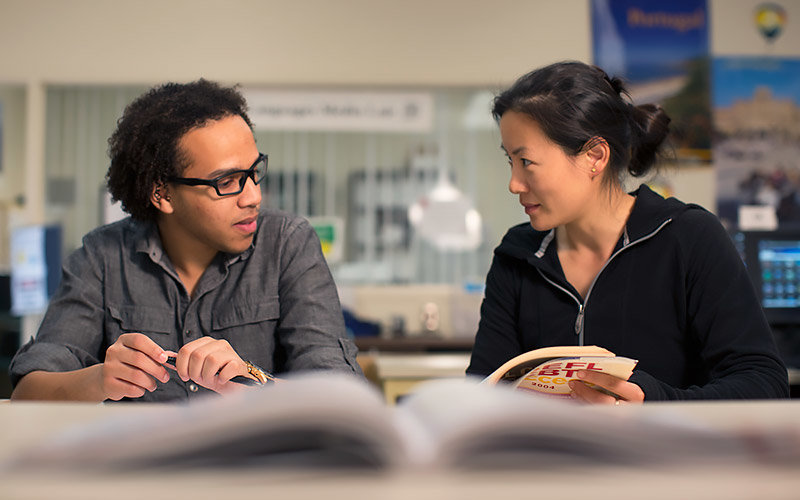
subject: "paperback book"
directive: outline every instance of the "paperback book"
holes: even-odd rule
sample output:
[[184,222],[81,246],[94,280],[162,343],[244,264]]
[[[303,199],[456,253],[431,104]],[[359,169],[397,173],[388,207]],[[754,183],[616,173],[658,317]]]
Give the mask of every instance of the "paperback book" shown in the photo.
[[537,349],[518,355],[502,365],[485,379],[486,384],[508,383],[521,390],[556,396],[568,396],[571,391],[568,385],[570,381],[578,379],[577,374],[578,370],[589,370],[605,373],[625,380],[629,378],[638,361],[636,360],[619,356],[599,346],[555,346]]

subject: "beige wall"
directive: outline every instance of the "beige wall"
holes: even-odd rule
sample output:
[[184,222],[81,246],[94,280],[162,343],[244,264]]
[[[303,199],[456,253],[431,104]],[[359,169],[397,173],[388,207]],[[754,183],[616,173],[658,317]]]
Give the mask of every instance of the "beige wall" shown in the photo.
[[590,56],[589,14],[586,0],[546,1],[516,0],[241,0],[0,0],[0,81],[135,83],[192,79],[199,76],[242,83],[281,84],[495,85],[507,82],[530,67],[565,58],[588,60]]
[[[167,79],[184,80],[199,76],[242,83],[277,84],[493,85],[506,83],[529,68],[560,59],[591,60],[589,0],[540,1],[529,0],[132,0],[0,0],[0,82],[97,83],[150,83]],[[715,55],[765,55],[796,56],[800,55],[799,0],[779,1],[789,13],[789,24],[776,43],[768,45],[752,27],[753,10],[762,0],[710,0],[711,49]]]

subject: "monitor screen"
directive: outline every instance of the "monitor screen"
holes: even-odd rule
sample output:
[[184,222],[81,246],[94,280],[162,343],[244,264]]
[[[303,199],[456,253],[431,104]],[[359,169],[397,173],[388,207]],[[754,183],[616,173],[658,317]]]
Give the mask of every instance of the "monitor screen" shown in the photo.
[[769,322],[774,325],[800,325],[800,229],[773,231],[745,231],[734,236],[734,240],[739,248],[750,276]]
[[778,240],[762,239],[757,242],[757,252],[761,278],[761,300],[764,308],[795,308],[800,307],[800,240]]

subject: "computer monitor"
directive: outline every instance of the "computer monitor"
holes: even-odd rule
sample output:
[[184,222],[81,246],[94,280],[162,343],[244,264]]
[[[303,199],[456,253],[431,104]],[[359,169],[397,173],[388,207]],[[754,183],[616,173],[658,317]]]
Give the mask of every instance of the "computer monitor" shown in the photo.
[[744,231],[734,235],[734,240],[738,245],[748,271],[754,285],[763,309],[771,326],[800,326],[800,227],[770,231]]

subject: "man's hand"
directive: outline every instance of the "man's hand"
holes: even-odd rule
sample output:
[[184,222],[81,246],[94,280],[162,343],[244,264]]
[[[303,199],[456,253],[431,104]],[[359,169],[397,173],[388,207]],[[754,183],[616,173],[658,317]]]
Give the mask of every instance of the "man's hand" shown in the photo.
[[[575,399],[586,403],[607,404],[620,404],[620,402],[640,403],[644,401],[644,393],[638,385],[608,374],[590,370],[580,370],[577,374],[581,381],[571,381],[569,384],[572,391],[571,396]],[[592,386],[586,384],[592,384],[617,395],[616,397],[591,387]]]
[[164,350],[148,337],[140,333],[128,333],[120,336],[117,341],[107,349],[101,375],[101,385],[103,393],[107,399],[118,400],[124,397],[135,398],[143,396],[146,391],[154,391],[157,387],[156,380],[166,383],[169,379],[169,374],[162,364],[167,361],[167,355]]
[[250,376],[245,363],[226,340],[217,339],[210,337],[203,337],[184,345],[178,352],[175,363],[176,372],[184,382],[190,379],[202,386],[219,393],[232,392],[240,389],[245,386],[228,381],[237,375]]

